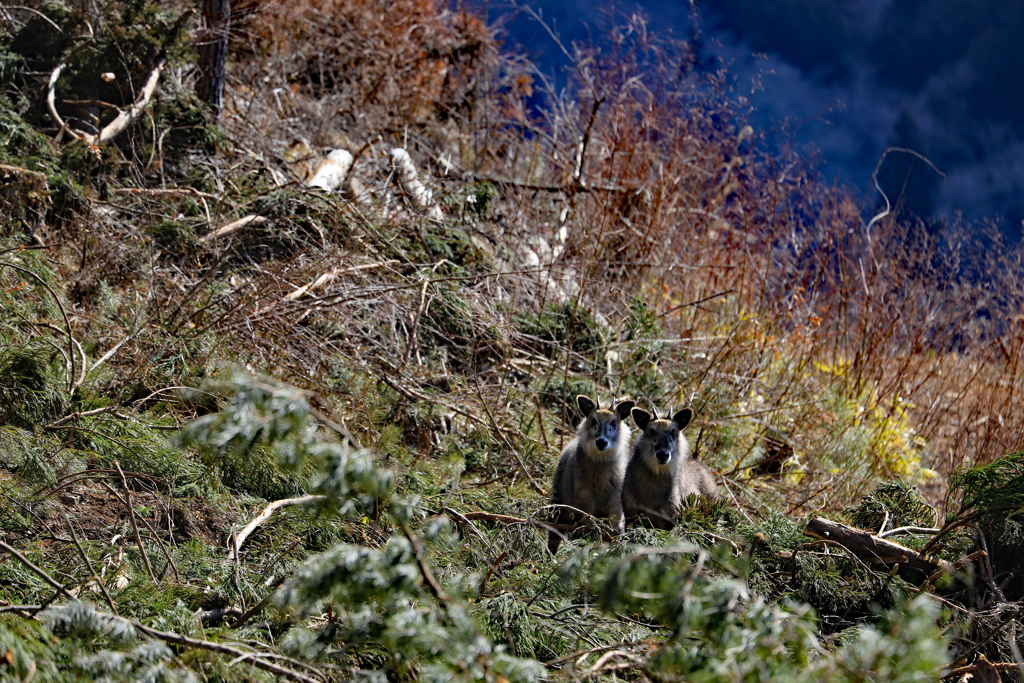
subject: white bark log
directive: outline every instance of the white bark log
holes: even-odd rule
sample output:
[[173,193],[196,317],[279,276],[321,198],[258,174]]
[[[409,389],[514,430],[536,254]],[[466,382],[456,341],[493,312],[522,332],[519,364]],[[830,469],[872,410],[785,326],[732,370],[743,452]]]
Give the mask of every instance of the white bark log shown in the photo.
[[319,166],[313,176],[306,182],[307,186],[321,189],[328,192],[333,192],[341,187],[354,161],[352,154],[343,149],[334,149]]
[[390,153],[391,164],[401,188],[413,201],[418,207],[426,211],[429,217],[442,220],[443,214],[440,208],[434,205],[432,191],[420,181],[415,166],[406,150],[402,148],[393,148]]

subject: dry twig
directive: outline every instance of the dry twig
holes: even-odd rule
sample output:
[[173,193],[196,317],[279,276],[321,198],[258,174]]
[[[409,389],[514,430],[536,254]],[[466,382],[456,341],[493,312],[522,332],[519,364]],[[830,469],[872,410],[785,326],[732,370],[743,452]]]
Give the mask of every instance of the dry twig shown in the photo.
[[117,461],[113,461],[113,465],[118,475],[122,487],[125,493],[125,499],[122,501],[127,509],[136,544],[140,551],[148,575],[153,582],[159,584],[150,564],[149,559],[137,527],[135,513],[131,501],[131,494],[123,473]]

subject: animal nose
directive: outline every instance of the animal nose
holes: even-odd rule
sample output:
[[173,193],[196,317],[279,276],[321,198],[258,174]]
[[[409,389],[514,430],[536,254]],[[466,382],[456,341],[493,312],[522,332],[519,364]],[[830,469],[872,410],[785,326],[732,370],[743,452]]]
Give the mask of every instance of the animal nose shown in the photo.
[[600,451],[607,449],[609,444],[607,439],[601,437],[595,440],[595,444]]
[[667,450],[658,450],[656,454],[656,458],[660,464],[664,464],[668,463],[671,457],[671,453]]

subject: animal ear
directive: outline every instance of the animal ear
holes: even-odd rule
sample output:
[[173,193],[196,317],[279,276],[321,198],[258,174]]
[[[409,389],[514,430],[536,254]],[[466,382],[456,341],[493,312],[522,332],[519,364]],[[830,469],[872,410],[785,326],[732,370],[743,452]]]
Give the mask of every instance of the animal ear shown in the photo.
[[690,422],[693,416],[693,411],[689,408],[684,408],[676,413],[672,418],[673,422],[677,425],[680,430],[684,429]]
[[589,417],[597,407],[595,403],[590,398],[580,395],[577,398],[577,404],[584,418]]
[[633,401],[623,401],[614,408],[616,413],[617,413],[622,421],[628,418],[635,404]]
[[652,418],[651,414],[641,408],[633,407],[631,413],[634,421],[641,430],[645,430],[647,425],[649,424]]

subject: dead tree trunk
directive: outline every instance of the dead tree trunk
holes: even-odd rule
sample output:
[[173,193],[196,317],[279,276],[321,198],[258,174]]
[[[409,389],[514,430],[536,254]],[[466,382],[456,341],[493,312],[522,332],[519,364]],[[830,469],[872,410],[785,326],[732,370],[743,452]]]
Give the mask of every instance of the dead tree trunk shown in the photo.
[[197,96],[211,107],[211,118],[215,121],[218,117],[223,105],[223,95],[230,23],[230,0],[201,0],[201,9],[203,24],[196,43],[198,55],[199,77],[196,87]]
[[816,539],[835,541],[867,563],[887,567],[898,565],[901,578],[915,584],[920,584],[939,569],[950,569],[949,563],[938,559],[925,556],[910,548],[872,535],[868,532],[836,522],[814,516],[807,524],[803,534]]

